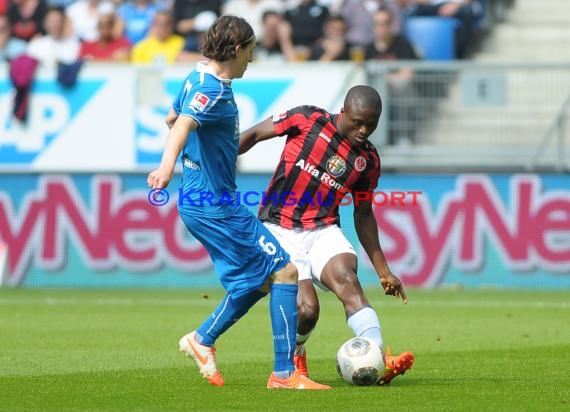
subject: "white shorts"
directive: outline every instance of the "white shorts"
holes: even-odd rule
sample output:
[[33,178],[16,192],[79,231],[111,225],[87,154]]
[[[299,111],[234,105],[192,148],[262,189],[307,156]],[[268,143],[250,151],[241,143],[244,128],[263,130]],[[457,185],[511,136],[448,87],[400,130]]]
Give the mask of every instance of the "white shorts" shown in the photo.
[[318,286],[324,290],[329,290],[320,282],[321,274],[325,266],[331,258],[339,254],[348,253],[356,254],[355,250],[338,226],[333,225],[315,229],[287,229],[272,223],[264,222],[264,224],[276,238],[284,249],[288,252],[291,258],[291,262],[297,267],[299,280],[305,280],[310,279]]

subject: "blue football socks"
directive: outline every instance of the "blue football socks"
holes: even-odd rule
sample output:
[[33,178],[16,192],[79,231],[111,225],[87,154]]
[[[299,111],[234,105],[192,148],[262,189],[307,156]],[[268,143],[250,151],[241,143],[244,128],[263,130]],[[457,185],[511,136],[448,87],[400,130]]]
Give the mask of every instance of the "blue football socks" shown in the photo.
[[196,331],[196,339],[199,344],[207,346],[213,346],[218,337],[220,336],[236,322],[247,313],[250,308],[258,301],[266,295],[259,291],[255,291],[246,295],[236,298],[227,294],[212,314],[202,324]]
[[277,376],[282,379],[289,377],[295,369],[293,359],[296,340],[297,310],[297,292],[298,288],[297,284],[270,284],[270,312],[273,336],[275,357],[274,360],[274,371]]

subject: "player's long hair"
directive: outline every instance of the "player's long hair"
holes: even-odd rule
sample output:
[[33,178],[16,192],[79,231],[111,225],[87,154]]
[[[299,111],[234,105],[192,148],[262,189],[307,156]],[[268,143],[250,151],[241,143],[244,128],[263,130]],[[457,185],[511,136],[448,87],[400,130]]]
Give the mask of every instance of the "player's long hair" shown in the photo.
[[236,46],[240,45],[244,47],[254,39],[254,32],[251,26],[245,19],[235,16],[222,16],[216,20],[207,32],[201,47],[202,54],[207,58],[221,62],[230,60],[236,57]]

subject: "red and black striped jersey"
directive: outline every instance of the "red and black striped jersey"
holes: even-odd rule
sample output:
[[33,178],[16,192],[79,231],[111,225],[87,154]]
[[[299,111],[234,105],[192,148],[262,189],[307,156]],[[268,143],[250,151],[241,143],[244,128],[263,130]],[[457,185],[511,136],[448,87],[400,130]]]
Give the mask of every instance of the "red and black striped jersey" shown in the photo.
[[376,188],[380,175],[380,159],[377,151],[372,143],[368,141],[362,145],[354,145],[338,131],[337,126],[342,114],[331,114],[321,108],[310,106],[300,106],[272,118],[277,135],[287,135],[284,149],[277,167],[267,189],[259,209],[259,218],[263,221],[268,221],[286,228],[302,228],[309,229],[340,223],[338,199],[350,193],[361,192],[372,193]]

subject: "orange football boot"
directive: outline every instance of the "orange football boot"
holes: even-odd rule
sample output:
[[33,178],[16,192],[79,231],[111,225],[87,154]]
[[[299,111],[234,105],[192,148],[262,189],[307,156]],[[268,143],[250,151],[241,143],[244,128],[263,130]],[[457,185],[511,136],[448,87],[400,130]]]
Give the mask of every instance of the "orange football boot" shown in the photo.
[[285,379],[282,379],[276,376],[275,373],[272,373],[269,379],[267,384],[267,388],[272,389],[287,389],[310,390],[327,390],[332,388],[327,385],[320,384],[311,380],[307,377],[301,374],[299,370],[295,370],[293,374],[289,377]]
[[410,352],[404,352],[397,356],[392,356],[390,348],[388,348],[385,358],[386,359],[385,366],[385,370],[383,376],[379,379],[378,385],[385,385],[390,383],[393,379],[399,375],[402,375],[411,368],[414,362],[414,355]]
[[185,353],[187,357],[192,357],[198,366],[201,374],[209,381],[209,383],[215,386],[224,386],[224,381],[217,369],[215,354],[215,348],[202,345],[198,343],[195,338],[195,331],[194,331],[182,337],[179,342],[180,351]]
[[310,376],[309,375],[307,365],[307,360],[306,349],[305,351],[304,349],[303,354],[294,356],[294,361],[295,369],[302,375],[306,377]]

